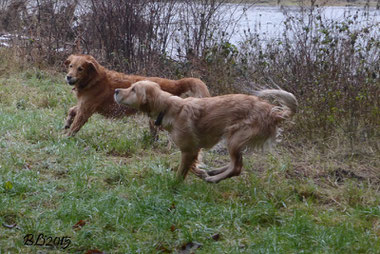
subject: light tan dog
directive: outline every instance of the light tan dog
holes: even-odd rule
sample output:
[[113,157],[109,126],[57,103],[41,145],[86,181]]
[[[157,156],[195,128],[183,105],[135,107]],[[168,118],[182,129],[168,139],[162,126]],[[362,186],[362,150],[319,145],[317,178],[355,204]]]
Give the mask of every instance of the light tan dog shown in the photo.
[[[197,175],[207,181],[216,183],[230,177],[239,175],[243,166],[242,159],[242,152],[245,148],[262,146],[266,143],[270,143],[276,140],[280,123],[294,114],[297,108],[297,101],[293,94],[280,90],[264,90],[256,92],[258,96],[235,94],[206,98],[188,98],[184,99],[173,95],[161,90],[159,85],[150,81],[141,81],[134,84],[129,89],[115,89],[115,100],[120,104],[129,106],[147,113],[150,117],[155,118],[161,115],[163,128],[169,132],[173,142],[181,149],[181,163],[177,173],[178,179],[184,179],[190,169]],[[229,164],[220,168],[207,171],[197,168],[197,162],[200,148],[210,148],[225,137],[231,160]],[[258,97],[274,97],[282,106],[275,106]]]
[[[68,69],[66,80],[69,85],[74,86],[73,90],[76,94],[78,101],[77,105],[69,109],[68,117],[65,122],[64,128],[68,130],[67,136],[74,136],[94,113],[99,113],[107,117],[118,117],[132,114],[137,112],[129,107],[116,104],[114,100],[114,90],[117,88],[129,88],[131,84],[141,80],[151,80],[159,84],[163,90],[178,96],[209,97],[210,95],[206,85],[200,80],[196,78],[186,78],[178,80],[172,80],[155,77],[146,77],[134,75],[128,75],[109,70],[102,66],[90,55],[70,55],[65,63]],[[155,135],[155,129],[151,123],[151,128],[152,134]]]

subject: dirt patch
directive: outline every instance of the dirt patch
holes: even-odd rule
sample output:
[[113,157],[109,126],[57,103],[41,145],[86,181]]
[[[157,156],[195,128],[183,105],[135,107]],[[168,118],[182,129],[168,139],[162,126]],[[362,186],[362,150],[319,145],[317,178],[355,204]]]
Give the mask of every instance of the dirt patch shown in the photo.
[[361,176],[357,175],[351,171],[345,169],[339,168],[328,173],[328,176],[334,178],[336,182],[340,184],[344,182],[346,178],[347,179],[356,179],[361,181],[365,180],[365,178]]
[[108,152],[107,151],[107,155],[109,155],[115,157],[131,158],[132,156],[133,155],[129,152],[120,152],[113,150]]
[[59,179],[66,178],[68,173],[68,170],[61,170],[57,171],[54,171],[54,175],[56,179]]

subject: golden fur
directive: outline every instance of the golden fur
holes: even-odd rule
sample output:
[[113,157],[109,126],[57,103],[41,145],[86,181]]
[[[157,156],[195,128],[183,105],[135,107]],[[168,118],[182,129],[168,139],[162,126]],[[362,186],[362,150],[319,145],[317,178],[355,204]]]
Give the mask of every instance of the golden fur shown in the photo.
[[76,94],[78,101],[77,105],[69,109],[68,117],[65,122],[64,128],[68,130],[67,136],[74,136],[94,113],[99,113],[107,117],[118,117],[132,114],[137,112],[129,107],[116,104],[113,96],[115,88],[129,88],[131,84],[141,80],[150,80],[159,84],[162,89],[172,94],[180,96],[206,97],[210,96],[209,92],[205,84],[201,80],[194,78],[185,78],[178,80],[172,80],[155,77],[146,77],[134,75],[128,75],[109,70],[102,66],[90,55],[70,55],[65,63],[68,69],[66,80],[68,84],[74,86],[73,90]]
[[[190,169],[197,175],[209,182],[218,182],[226,178],[239,175],[242,168],[242,152],[245,148],[261,146],[266,143],[274,141],[278,133],[278,126],[283,120],[288,118],[295,113],[297,106],[297,101],[293,94],[280,90],[264,90],[256,92],[258,96],[235,94],[205,98],[188,98],[184,99],[173,95],[161,90],[158,84],[150,81],[141,81],[134,84],[129,89],[115,89],[115,100],[120,104],[129,106],[147,113],[151,118],[156,118],[159,114],[163,114],[162,126],[169,132],[174,143],[180,148],[182,157],[180,166],[177,172],[178,179],[184,179]],[[207,171],[197,168],[197,162],[200,148],[210,148],[225,137],[231,160],[229,164],[220,168]],[[260,97],[274,97],[282,106],[275,106]]]

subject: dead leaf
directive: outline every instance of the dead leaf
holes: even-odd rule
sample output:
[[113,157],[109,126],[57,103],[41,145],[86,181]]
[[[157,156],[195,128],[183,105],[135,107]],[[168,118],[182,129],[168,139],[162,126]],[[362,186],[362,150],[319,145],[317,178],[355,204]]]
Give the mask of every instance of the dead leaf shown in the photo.
[[219,241],[220,239],[220,235],[221,234],[217,233],[213,235],[212,234],[211,238],[216,241]]
[[172,251],[163,245],[162,244],[158,244],[160,245],[156,246],[156,250],[162,253],[172,253]]
[[79,220],[72,228],[78,230],[80,230],[86,223],[87,222],[83,220]]
[[170,207],[170,208],[167,209],[171,212],[175,210],[176,208],[175,203],[173,202]]
[[178,253],[183,254],[188,254],[192,253],[197,249],[202,247],[202,244],[195,242],[189,242],[185,244],[181,247],[181,248]]
[[88,250],[85,254],[104,254],[106,253],[97,249],[90,249],[92,250]]
[[15,224],[11,224],[9,225],[4,223],[1,225],[9,229],[13,229],[13,228],[17,227],[17,226],[16,222]]
[[172,233],[173,232],[177,229],[176,228],[175,225],[171,225],[170,229]]

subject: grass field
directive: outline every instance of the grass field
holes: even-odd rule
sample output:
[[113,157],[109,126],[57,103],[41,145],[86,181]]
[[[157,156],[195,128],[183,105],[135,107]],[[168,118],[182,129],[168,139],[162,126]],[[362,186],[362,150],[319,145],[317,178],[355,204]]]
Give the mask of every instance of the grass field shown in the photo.
[[[380,161],[378,151],[367,148],[366,152],[352,154],[333,137],[329,143],[311,142],[307,144],[287,137],[271,152],[260,152],[244,157],[244,170],[241,176],[226,180],[218,184],[209,184],[191,175],[181,185],[175,181],[172,169],[178,166],[179,152],[175,147],[167,148],[166,133],[161,133],[159,142],[151,144],[146,117],[138,116],[113,121],[99,116],[92,117],[75,138],[64,137],[62,128],[67,109],[76,103],[70,87],[63,82],[63,75],[30,69],[19,73],[13,73],[1,70],[0,78],[0,253],[85,253],[89,250],[97,250],[109,253],[366,253],[380,253]],[[204,152],[204,160],[206,164],[213,166],[225,163],[228,158],[221,149]]]

